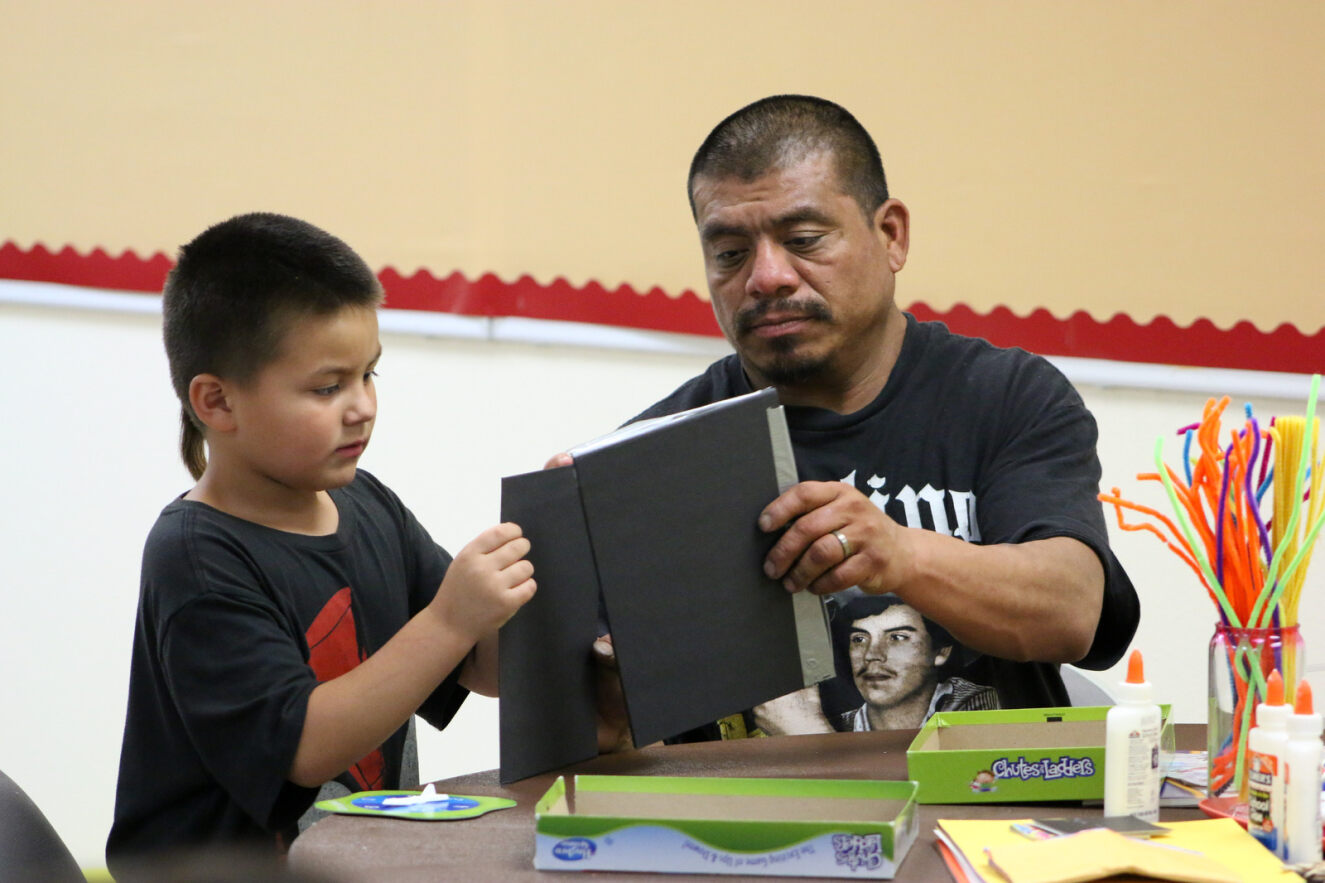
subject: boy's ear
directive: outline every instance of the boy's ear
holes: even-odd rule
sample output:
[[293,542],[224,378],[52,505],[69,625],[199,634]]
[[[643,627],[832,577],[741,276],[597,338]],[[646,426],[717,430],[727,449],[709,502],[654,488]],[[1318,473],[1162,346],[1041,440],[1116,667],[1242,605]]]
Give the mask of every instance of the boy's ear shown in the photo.
[[218,376],[211,374],[199,374],[192,378],[189,387],[189,400],[194,413],[209,429],[219,432],[232,431],[235,427],[235,420],[228,396],[227,384]]

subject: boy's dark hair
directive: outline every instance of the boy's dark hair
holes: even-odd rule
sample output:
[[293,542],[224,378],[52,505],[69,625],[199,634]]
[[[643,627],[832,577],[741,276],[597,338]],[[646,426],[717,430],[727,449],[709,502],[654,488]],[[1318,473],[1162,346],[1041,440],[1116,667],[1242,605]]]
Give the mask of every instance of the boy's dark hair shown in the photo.
[[750,182],[776,169],[784,168],[822,150],[833,155],[842,191],[854,198],[868,218],[889,198],[885,174],[877,146],[862,125],[843,107],[821,98],[798,95],[778,95],[761,99],[729,115],[713,129],[696,153],[690,166],[687,187],[693,217],[695,213],[694,184],[697,177],[722,178],[733,177]]
[[163,295],[164,340],[173,387],[181,403],[180,455],[196,481],[206,466],[202,426],[188,401],[192,378],[205,372],[246,384],[278,356],[285,331],[293,320],[311,315],[328,315],[346,307],[376,308],[383,296],[380,284],[366,263],[343,241],[299,219],[269,213],[244,214],[212,226],[180,249],[177,263],[166,279]]

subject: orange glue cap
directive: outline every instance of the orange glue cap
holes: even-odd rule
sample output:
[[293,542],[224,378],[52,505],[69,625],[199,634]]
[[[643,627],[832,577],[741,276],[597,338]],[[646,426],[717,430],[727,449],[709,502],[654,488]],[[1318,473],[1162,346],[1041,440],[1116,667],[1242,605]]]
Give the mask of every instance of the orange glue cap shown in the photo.
[[1135,684],[1144,683],[1144,676],[1142,655],[1139,649],[1134,649],[1129,657],[1126,683],[1131,683]]
[[1278,670],[1274,670],[1267,679],[1266,700],[1266,704],[1277,706],[1285,703],[1284,688],[1283,680]]
[[1310,684],[1304,680],[1299,683],[1296,693],[1295,711],[1298,715],[1313,714],[1313,698]]

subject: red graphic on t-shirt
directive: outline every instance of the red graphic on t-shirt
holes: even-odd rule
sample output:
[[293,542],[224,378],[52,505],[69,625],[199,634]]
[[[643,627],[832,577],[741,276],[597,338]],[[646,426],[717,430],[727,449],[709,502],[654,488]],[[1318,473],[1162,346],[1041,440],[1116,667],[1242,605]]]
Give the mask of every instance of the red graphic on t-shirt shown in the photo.
[[[358,645],[351,599],[351,589],[347,586],[338,591],[324,606],[306,631],[306,640],[309,647],[309,663],[319,683],[329,681],[351,670],[366,657]],[[384,785],[384,760],[380,747],[354,764],[348,771],[361,790],[378,790]]]

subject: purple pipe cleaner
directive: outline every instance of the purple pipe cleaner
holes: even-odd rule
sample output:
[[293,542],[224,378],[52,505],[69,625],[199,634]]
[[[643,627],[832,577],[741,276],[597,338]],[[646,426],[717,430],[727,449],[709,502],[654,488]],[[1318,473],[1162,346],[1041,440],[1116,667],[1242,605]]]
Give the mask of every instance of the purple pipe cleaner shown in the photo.
[[1230,470],[1228,466],[1232,451],[1236,443],[1235,439],[1225,451],[1224,465],[1217,514],[1215,545],[1216,578],[1220,585],[1224,584],[1223,569],[1224,556],[1223,549],[1223,532],[1226,510]]

